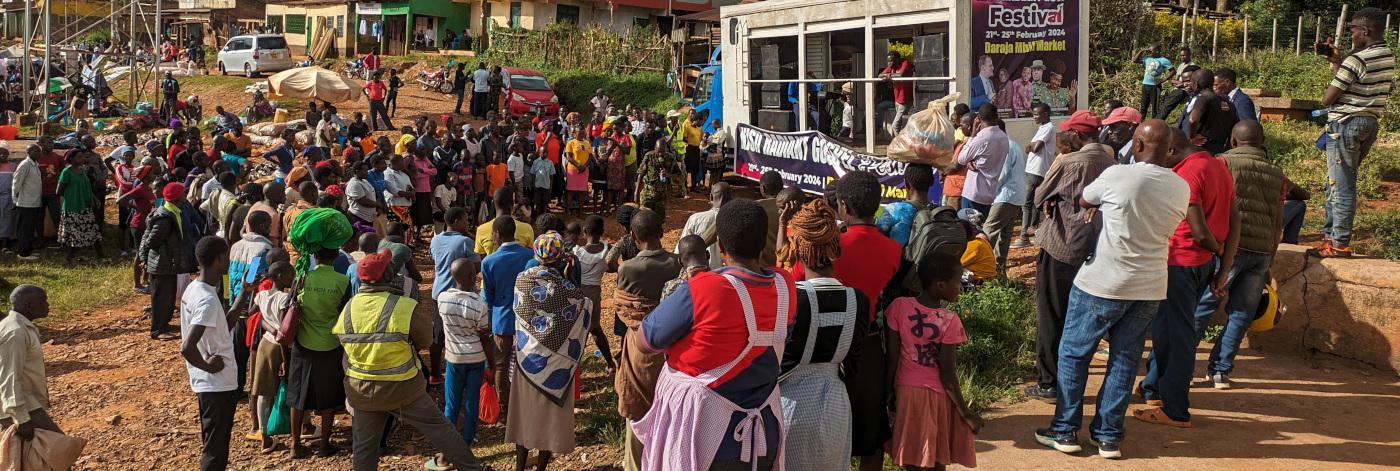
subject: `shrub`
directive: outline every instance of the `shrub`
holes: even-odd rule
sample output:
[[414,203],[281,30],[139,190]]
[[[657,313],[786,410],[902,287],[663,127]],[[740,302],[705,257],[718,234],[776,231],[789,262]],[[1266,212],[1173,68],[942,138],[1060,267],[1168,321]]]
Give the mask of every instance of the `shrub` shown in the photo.
[[666,79],[664,75],[647,73],[628,75],[618,75],[600,72],[572,71],[552,71],[542,71],[558,93],[562,105],[570,111],[592,112],[592,107],[589,101],[597,89],[602,89],[619,107],[628,104],[663,113],[674,108],[678,100],[666,85]]
[[998,278],[976,290],[966,293],[950,307],[960,315],[969,339],[958,348],[958,372],[964,395],[972,410],[979,411],[1002,399],[1015,395],[1015,386],[1031,375],[1034,367],[1034,318],[1035,308],[1033,295],[1029,287],[1021,282]]

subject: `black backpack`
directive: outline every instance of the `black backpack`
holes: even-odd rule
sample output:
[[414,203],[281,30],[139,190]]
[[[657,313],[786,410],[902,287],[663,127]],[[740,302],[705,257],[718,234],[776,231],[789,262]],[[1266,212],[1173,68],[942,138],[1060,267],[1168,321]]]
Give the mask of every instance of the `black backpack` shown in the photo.
[[904,287],[915,292],[921,291],[918,276],[919,263],[928,253],[939,252],[947,253],[956,257],[961,257],[967,245],[967,235],[964,223],[958,217],[956,209],[948,206],[934,206],[930,205],[917,211],[912,225],[909,240],[903,251],[903,260],[909,268],[903,281]]

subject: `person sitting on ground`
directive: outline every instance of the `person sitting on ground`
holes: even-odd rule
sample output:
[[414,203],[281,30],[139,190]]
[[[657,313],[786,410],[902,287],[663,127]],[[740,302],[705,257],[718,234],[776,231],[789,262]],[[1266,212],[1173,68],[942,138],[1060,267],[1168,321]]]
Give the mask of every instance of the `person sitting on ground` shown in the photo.
[[992,246],[985,233],[981,231],[983,215],[975,209],[967,208],[958,212],[959,219],[963,221],[968,241],[961,258],[961,264],[967,272],[971,273],[971,281],[977,284],[996,277],[997,273],[996,258]]

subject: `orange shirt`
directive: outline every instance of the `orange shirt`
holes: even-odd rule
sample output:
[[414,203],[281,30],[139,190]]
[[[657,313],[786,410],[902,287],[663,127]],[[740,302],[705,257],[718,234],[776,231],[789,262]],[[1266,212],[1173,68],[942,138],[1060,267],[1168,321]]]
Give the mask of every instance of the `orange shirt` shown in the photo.
[[0,139],[5,140],[16,140],[19,132],[17,127],[12,125],[0,125]]
[[[955,171],[944,175],[943,197],[961,197],[963,188],[968,170],[969,166],[964,166]],[[966,140],[956,143],[953,154],[955,159],[966,142]]]
[[495,191],[505,186],[507,182],[508,170],[505,164],[496,163],[488,165],[486,169],[487,177],[489,184],[489,194],[494,195]]

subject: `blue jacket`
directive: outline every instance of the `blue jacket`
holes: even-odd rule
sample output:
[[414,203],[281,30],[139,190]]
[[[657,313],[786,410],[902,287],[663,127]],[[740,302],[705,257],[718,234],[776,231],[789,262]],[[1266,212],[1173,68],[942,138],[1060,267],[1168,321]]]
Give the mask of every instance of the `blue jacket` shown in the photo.
[[[1236,111],[1239,121],[1252,120],[1257,120],[1256,110],[1251,98],[1241,90],[1236,88],[1232,93],[1230,100]],[[1238,93],[1233,92],[1238,91]]]
[[525,270],[527,263],[534,258],[534,251],[511,241],[500,246],[497,251],[489,255],[482,261],[481,272],[483,281],[482,296],[491,309],[491,321],[492,333],[496,335],[513,335],[515,331],[515,315],[513,310],[515,282],[519,274]]

